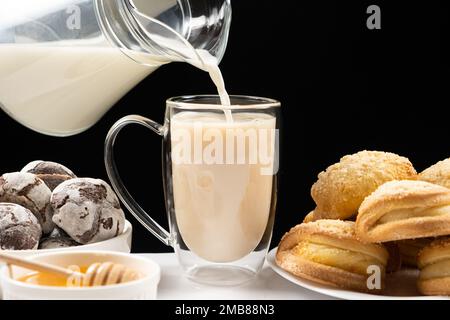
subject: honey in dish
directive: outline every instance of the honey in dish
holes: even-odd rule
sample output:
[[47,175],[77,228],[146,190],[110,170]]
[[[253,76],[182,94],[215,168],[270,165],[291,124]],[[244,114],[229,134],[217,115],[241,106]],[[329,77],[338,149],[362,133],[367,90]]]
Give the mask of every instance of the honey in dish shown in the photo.
[[[16,279],[16,280],[30,284],[45,286],[66,287],[70,287],[67,277],[57,275],[49,273],[41,272],[32,272],[27,274]],[[79,268],[79,272],[85,274],[89,266],[84,266]]]
[[113,264],[109,262],[101,265],[97,264],[93,264],[89,266],[75,267],[77,268],[69,267],[69,269],[73,270],[85,275],[83,278],[75,276],[67,277],[44,272],[31,272],[16,279],[25,283],[44,286],[67,287],[83,287],[100,286],[116,284],[137,280],[143,276],[135,270],[131,269],[119,264]]

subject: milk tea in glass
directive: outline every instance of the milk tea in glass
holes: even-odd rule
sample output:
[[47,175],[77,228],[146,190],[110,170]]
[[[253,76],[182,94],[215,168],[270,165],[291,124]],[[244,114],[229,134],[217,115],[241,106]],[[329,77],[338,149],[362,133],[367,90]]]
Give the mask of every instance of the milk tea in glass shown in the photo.
[[[272,99],[244,96],[230,96],[230,106],[223,106],[218,95],[173,97],[167,101],[164,126],[140,116],[128,116],[118,121],[111,130],[106,142],[105,157],[108,174],[115,189],[130,211],[160,240],[174,248],[179,262],[188,278],[198,283],[223,286],[236,285],[251,280],[261,268],[270,244],[275,212],[277,188],[279,124],[280,103]],[[163,170],[166,206],[170,230],[166,231],[153,220],[132,198],[120,180],[113,159],[112,151],[114,140],[121,128],[131,123],[140,124],[163,136]]]

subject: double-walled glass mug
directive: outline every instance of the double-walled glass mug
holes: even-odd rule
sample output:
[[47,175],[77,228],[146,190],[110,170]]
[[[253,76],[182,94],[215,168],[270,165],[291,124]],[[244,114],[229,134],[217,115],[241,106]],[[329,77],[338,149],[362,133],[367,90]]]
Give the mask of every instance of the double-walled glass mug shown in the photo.
[[[223,108],[217,95],[173,97],[167,101],[164,126],[141,116],[132,115],[122,118],[110,129],[105,144],[105,162],[108,175],[115,190],[129,211],[153,234],[164,243],[173,247],[180,263],[188,278],[198,283],[220,285],[236,285],[250,280],[262,267],[271,241],[277,195],[278,149],[279,112],[281,103],[271,99],[245,96],[231,96],[231,106]],[[163,229],[135,202],[123,184],[118,174],[113,155],[114,142],[120,130],[129,124],[138,124],[148,128],[163,137],[163,171],[166,209],[169,221],[170,233]]]

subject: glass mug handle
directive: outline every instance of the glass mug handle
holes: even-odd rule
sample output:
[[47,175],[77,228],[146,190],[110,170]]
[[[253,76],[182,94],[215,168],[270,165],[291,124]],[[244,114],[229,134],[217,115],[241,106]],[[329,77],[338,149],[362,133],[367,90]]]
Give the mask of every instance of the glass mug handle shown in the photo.
[[147,212],[143,210],[137,202],[133,198],[122,182],[114,159],[114,147],[115,141],[121,129],[130,124],[136,124],[141,125],[151,130],[161,136],[164,136],[165,131],[165,127],[147,118],[137,115],[129,115],[118,120],[111,128],[106,137],[104,148],[104,158],[106,170],[111,183],[119,198],[133,215],[144,227],[165,244],[169,246],[171,245],[171,234],[153,220]]

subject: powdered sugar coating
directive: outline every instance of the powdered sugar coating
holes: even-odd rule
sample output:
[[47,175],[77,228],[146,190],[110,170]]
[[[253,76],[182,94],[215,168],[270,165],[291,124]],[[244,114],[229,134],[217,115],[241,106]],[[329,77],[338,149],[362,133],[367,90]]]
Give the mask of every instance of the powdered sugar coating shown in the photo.
[[37,249],[41,235],[41,227],[37,219],[31,211],[19,205],[10,203],[0,203],[0,249],[5,250],[16,250]]
[[64,182],[57,187],[53,192],[51,202],[54,212],[53,220],[57,226],[64,230],[70,237],[79,243],[83,244],[96,242],[112,238],[122,233],[125,222],[125,218],[119,202],[114,192],[108,184],[102,180],[89,178],[76,178]]
[[20,171],[25,172],[32,173],[36,175],[46,183],[50,190],[54,190],[58,185],[65,181],[77,177],[70,169],[63,165],[55,162],[47,161],[37,160],[29,163]]
[[35,175],[31,173],[16,172],[3,174],[0,178],[0,202],[6,202],[18,204],[30,210],[36,217],[41,225],[43,233],[49,233],[54,229],[54,224],[52,221],[52,216],[53,212],[50,203],[51,191],[43,181]]
[[39,249],[48,249],[65,248],[69,247],[78,246],[79,244],[75,241],[61,229],[57,227],[55,227],[55,228],[50,235],[46,238],[41,240],[40,244],[39,245]]

